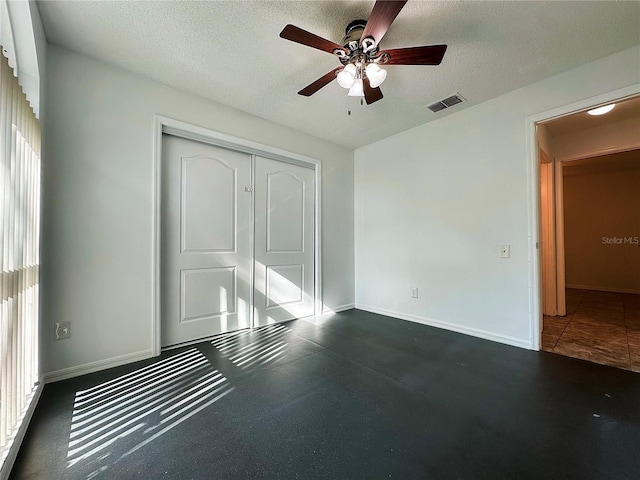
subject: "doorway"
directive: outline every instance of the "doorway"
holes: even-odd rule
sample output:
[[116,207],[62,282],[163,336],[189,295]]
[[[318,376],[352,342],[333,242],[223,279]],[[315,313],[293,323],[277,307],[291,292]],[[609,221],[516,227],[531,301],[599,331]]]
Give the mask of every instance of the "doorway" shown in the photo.
[[640,129],[640,96],[615,102],[615,115],[592,117],[584,111],[549,121],[540,122],[537,126],[540,176],[540,293],[542,312],[541,346],[543,350],[629,370],[640,371],[640,247],[638,240],[640,236],[640,188],[640,147],[637,133]]
[[316,166],[299,161],[273,158],[202,141],[164,133],[161,142],[161,194],[162,202],[160,227],[160,345],[164,348],[201,341],[218,334],[314,315],[316,299]]

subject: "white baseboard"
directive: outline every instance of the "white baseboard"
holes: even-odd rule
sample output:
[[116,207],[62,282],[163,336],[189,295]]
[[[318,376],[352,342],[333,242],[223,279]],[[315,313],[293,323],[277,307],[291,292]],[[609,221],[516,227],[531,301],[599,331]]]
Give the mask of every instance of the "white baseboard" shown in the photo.
[[621,293],[640,294],[640,290],[636,289],[629,289],[609,287],[591,286],[584,285],[566,284],[565,286],[566,288],[588,290],[601,291],[608,292]]
[[11,443],[7,456],[1,466],[0,473],[0,480],[7,480],[9,477],[28,427],[43,390],[43,381],[41,380],[35,391],[16,434]]
[[356,309],[362,310],[396,318],[456,332],[517,347],[528,349],[535,349],[531,341],[494,333],[479,329],[441,321],[421,316],[396,312],[376,307],[360,304],[356,304]]
[[332,313],[336,313],[344,311],[355,308],[355,303],[351,303],[349,304],[342,305],[334,308],[326,308],[324,309],[322,314]]
[[93,362],[81,365],[71,367],[43,374],[44,383],[50,383],[79,376],[138,361],[147,359],[153,357],[153,350],[145,350]]

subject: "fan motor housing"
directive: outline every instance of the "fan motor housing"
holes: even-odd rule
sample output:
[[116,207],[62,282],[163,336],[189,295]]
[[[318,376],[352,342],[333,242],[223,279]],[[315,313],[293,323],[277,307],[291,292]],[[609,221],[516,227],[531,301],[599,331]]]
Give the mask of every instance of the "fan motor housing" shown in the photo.
[[358,50],[359,46],[361,37],[367,22],[366,20],[355,20],[350,22],[345,29],[345,36],[342,41],[343,46],[352,51]]
[[380,59],[376,57],[378,49],[372,37],[362,38],[367,22],[366,20],[354,20],[348,24],[345,30],[345,36],[342,41],[342,43],[348,53],[341,50],[334,50],[334,54],[339,57],[340,61],[345,65],[349,63],[354,63],[355,59],[365,59],[369,61],[373,61],[380,62]]

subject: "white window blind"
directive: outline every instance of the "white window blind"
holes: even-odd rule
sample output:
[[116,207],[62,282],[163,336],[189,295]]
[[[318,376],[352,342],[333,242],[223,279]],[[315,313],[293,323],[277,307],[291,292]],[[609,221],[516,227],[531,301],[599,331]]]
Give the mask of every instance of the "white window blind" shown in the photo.
[[35,393],[38,380],[38,341],[40,202],[40,126],[6,58],[0,54],[0,290],[2,297],[0,313],[0,466],[4,461]]

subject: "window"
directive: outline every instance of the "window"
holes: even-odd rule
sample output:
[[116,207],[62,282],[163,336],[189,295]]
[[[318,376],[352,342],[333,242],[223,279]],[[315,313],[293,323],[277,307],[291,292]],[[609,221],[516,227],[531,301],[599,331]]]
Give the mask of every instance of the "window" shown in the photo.
[[38,338],[40,203],[40,126],[6,58],[0,54],[0,291],[2,296],[0,311],[0,464],[4,463],[36,391],[38,382]]

